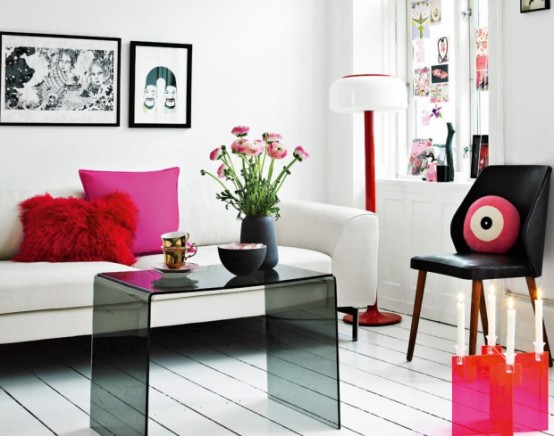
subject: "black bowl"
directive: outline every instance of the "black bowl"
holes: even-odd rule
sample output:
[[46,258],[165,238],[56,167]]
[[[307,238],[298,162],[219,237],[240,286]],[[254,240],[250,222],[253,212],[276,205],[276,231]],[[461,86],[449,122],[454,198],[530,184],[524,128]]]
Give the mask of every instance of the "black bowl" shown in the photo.
[[266,251],[266,247],[264,244],[250,243],[234,243],[225,245],[218,246],[218,251],[220,259],[225,268],[233,274],[238,275],[248,275],[259,269],[265,259]]

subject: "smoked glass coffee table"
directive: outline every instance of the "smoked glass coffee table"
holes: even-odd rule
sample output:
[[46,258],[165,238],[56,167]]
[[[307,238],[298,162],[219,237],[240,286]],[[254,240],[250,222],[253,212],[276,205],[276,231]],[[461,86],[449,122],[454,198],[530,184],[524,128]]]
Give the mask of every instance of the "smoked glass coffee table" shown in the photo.
[[[340,428],[340,411],[336,293],[336,282],[333,275],[281,265],[270,271],[258,271],[249,276],[234,276],[221,265],[200,267],[178,278],[170,278],[154,270],[107,273],[96,275],[94,285],[90,427],[102,435],[146,435],[148,431],[148,402],[152,308],[170,299],[171,303],[187,304],[187,296],[213,296],[217,305],[217,293],[258,288],[265,300],[265,309],[268,401],[277,401],[335,428]],[[314,358],[306,362],[306,353],[312,353]],[[180,324],[191,323],[184,318]]]

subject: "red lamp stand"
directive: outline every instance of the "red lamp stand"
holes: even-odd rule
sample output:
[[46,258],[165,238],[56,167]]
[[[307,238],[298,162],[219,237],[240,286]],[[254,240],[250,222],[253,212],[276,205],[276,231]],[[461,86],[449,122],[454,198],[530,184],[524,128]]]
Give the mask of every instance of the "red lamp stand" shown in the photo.
[[[364,111],[364,118],[365,157],[365,174],[366,196],[366,210],[376,213],[376,194],[375,161],[374,157],[375,153],[374,134],[374,116],[373,111]],[[402,319],[400,315],[386,312],[379,311],[376,298],[374,305],[368,305],[365,312],[359,315],[359,324],[365,326],[381,326],[399,323]],[[342,320],[347,323],[353,323],[353,315],[345,315]]]

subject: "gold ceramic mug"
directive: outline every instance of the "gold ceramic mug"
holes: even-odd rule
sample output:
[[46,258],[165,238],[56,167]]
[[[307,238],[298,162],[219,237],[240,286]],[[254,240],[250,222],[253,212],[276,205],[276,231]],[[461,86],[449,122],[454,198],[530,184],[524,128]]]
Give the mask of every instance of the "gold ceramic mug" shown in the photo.
[[164,257],[164,261],[167,267],[171,269],[178,269],[182,267],[185,262],[186,247],[163,247]]
[[188,243],[185,247],[162,247],[164,254],[164,261],[167,267],[171,269],[179,269],[185,264],[187,259],[194,256],[197,252],[197,248],[196,244],[192,244]]
[[162,243],[163,248],[174,247],[178,247],[185,248],[188,240],[190,236],[188,232],[178,231],[173,232],[165,233],[161,235]]

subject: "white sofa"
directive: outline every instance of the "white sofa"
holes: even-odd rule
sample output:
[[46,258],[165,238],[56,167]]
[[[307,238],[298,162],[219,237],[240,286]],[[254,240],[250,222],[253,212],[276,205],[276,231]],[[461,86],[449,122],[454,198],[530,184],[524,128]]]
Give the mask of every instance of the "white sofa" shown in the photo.
[[[18,251],[23,235],[19,217],[18,204],[24,199],[47,192],[54,196],[84,196],[81,187],[26,190],[0,190],[0,344],[90,334],[92,326],[93,279],[97,273],[149,268],[154,264],[162,261],[162,255],[141,256],[133,267],[108,262],[28,263],[14,262],[10,260]],[[362,210],[307,202],[282,202],[281,217],[277,222],[277,235],[279,246],[279,263],[332,273],[337,277],[338,306],[358,308],[374,303],[376,296],[377,268],[378,220],[374,214]],[[215,199],[215,184],[204,182],[203,177],[191,186],[181,183],[179,187],[180,229],[190,232],[192,241],[199,245],[198,254],[191,260],[201,265],[218,264],[217,244],[239,241],[240,223],[233,212],[226,210],[221,202]],[[189,323],[263,314],[263,291],[254,298],[237,289],[222,293],[196,296],[188,299],[180,306],[179,311],[186,310],[185,316]],[[159,320],[154,325],[168,324],[171,317]]]

